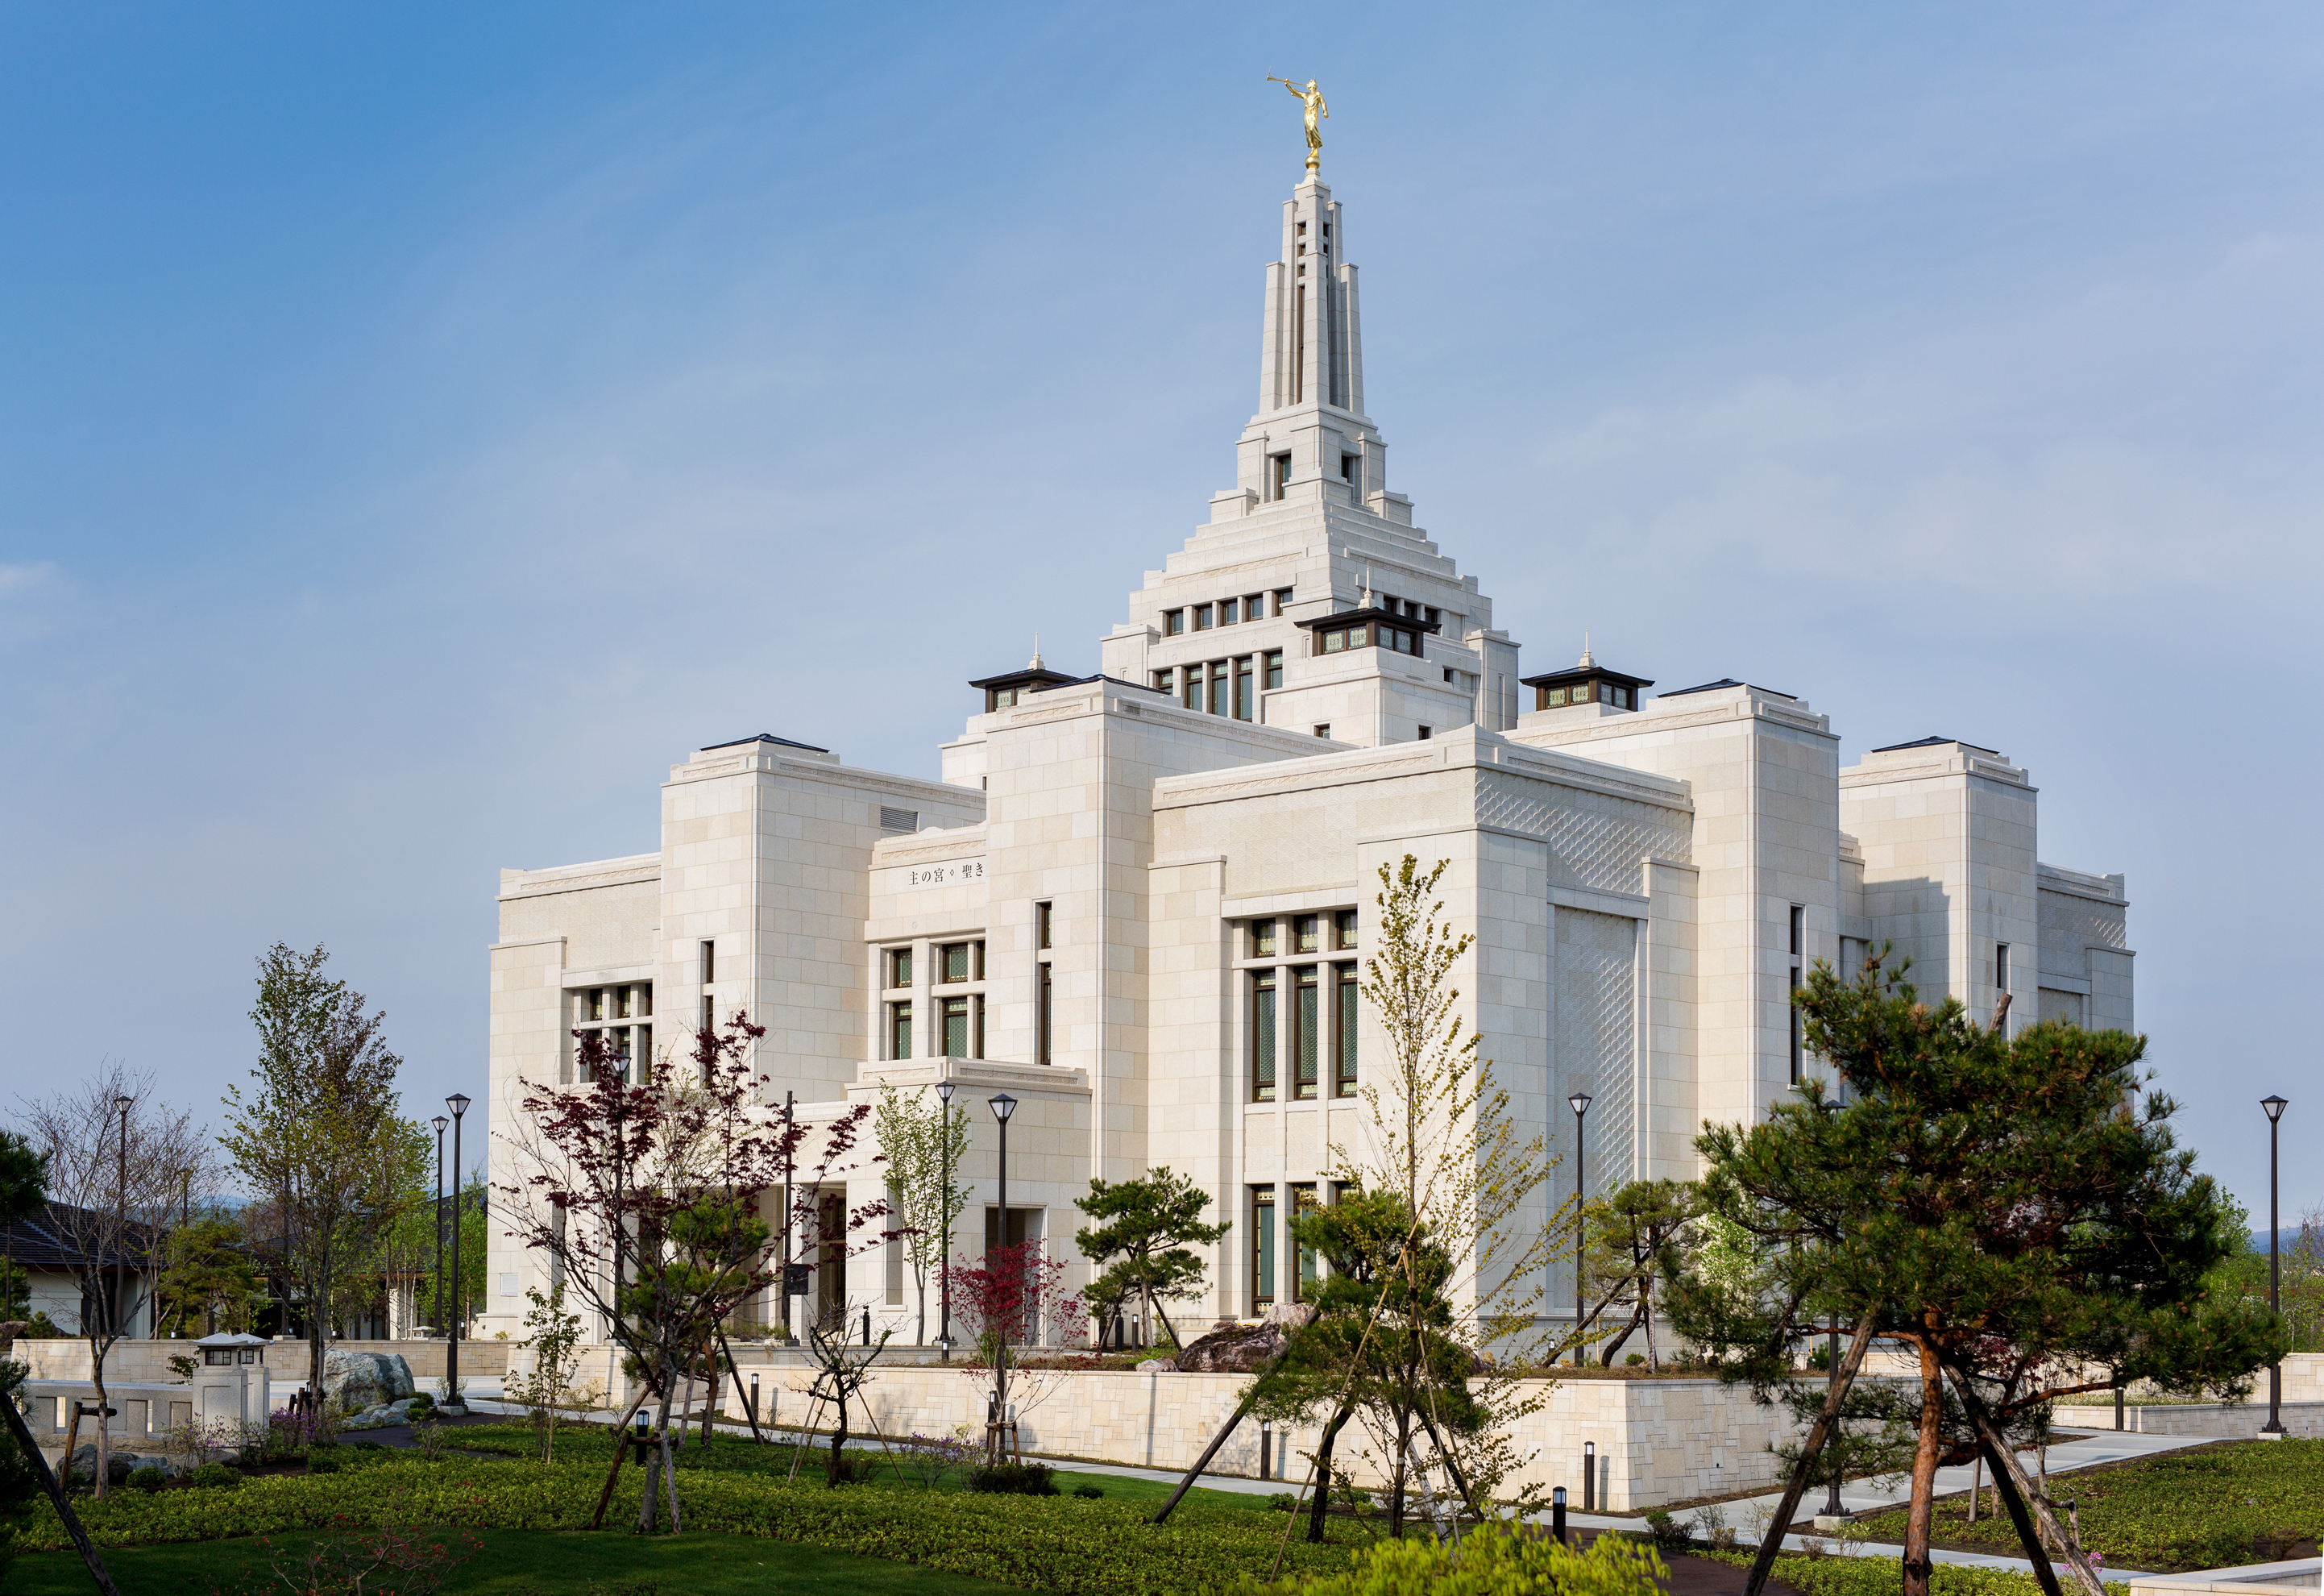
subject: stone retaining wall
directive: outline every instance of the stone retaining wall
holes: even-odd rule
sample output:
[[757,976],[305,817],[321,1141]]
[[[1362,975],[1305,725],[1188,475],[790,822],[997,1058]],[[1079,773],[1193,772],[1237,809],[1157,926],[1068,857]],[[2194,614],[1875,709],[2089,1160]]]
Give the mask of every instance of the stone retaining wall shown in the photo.
[[[115,1344],[106,1360],[107,1381],[171,1382],[178,1378],[168,1363],[172,1356],[200,1357],[198,1349],[185,1340],[124,1340]],[[31,1379],[85,1381],[92,1377],[91,1353],[88,1341],[78,1338],[15,1341],[10,1356],[31,1364]],[[432,1340],[332,1341],[326,1350],[399,1354],[404,1358],[417,1381],[439,1379],[445,1370],[447,1343]],[[261,1359],[275,1385],[291,1389],[309,1380],[309,1343],[277,1340],[263,1347]],[[460,1343],[460,1368],[463,1378],[500,1379],[507,1370],[512,1343],[494,1340]]]
[[[1575,1507],[1582,1500],[1582,1446],[1595,1442],[1601,1508],[1632,1512],[1661,1502],[1780,1485],[1782,1472],[1771,1444],[1797,1433],[1783,1409],[1756,1406],[1746,1391],[1707,1379],[1527,1381],[1522,1387],[1545,1400],[1541,1410],[1520,1422],[1514,1437],[1519,1453],[1536,1453],[1529,1481],[1568,1488]],[[1011,1377],[1025,1450],[1167,1471],[1190,1467],[1240,1400],[1250,1376],[1118,1372],[1036,1373]],[[878,1366],[864,1394],[881,1430],[890,1436],[944,1434],[964,1425],[981,1439],[990,1377],[964,1368]],[[807,1423],[810,1368],[787,1362],[758,1366],[761,1421]],[[1257,1478],[1261,1432],[1247,1420],[1213,1462],[1213,1472]],[[1364,1483],[1380,1482],[1377,1444],[1352,1425],[1342,1433],[1334,1460]],[[1290,1431],[1291,1462],[1283,1462],[1284,1433],[1275,1435],[1276,1475],[1296,1474],[1320,1437],[1317,1425]],[[729,1392],[726,1411],[741,1416],[741,1395]],[[825,1403],[814,1422],[828,1429],[832,1412]],[[866,1429],[861,1411],[850,1414],[853,1429]]]

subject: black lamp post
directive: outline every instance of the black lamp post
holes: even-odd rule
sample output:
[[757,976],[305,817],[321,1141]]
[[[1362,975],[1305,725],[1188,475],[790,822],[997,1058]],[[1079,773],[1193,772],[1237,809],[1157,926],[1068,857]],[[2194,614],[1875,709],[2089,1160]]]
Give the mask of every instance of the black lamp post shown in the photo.
[[[1003,1250],[1008,1247],[1008,1224],[1006,1143],[1008,1123],[1017,1104],[1013,1097],[1004,1093],[992,1096],[988,1103],[999,1125],[998,1186],[1000,1213],[999,1233]],[[1004,1320],[996,1337],[996,1418],[1005,1423],[1007,1417],[1007,1342],[1009,1327]]]
[[[2261,1101],[2270,1124],[2270,1311],[2280,1313],[2278,1180],[2278,1125],[2289,1101],[2280,1095],[2273,1094]],[[2285,1433],[2280,1418],[2281,1395],[2281,1361],[2270,1365],[2270,1417],[2260,1434],[2272,1437],[2281,1437]]]
[[134,1100],[125,1095],[116,1095],[112,1102],[120,1117],[117,1164],[117,1232],[115,1278],[115,1300],[107,1318],[109,1325],[116,1333],[124,1333],[128,1327],[124,1324],[126,1292],[125,1262],[128,1248],[126,1209],[126,1139],[127,1119]]
[[[1841,1457],[1840,1453],[1840,1422],[1835,1414],[1829,1444],[1826,1517],[1844,1518],[1845,1511],[1840,1494]],[[1829,1330],[1827,1346],[1828,1375],[1834,1383],[1839,1379],[1840,1361],[1838,1324],[1836,1316]],[[1831,1117],[1838,1113],[1844,1105],[1836,1099],[1821,1099],[1818,1105],[1829,1123]]]
[[1589,1093],[1577,1091],[1567,1099],[1576,1119],[1575,1202],[1575,1285],[1576,1321],[1573,1361],[1577,1369],[1586,1361],[1582,1336],[1586,1308],[1583,1265],[1584,1226],[1582,1208],[1583,1192],[1583,1118],[1593,1099]]
[[457,1376],[457,1355],[462,1317],[460,1218],[461,1130],[465,1113],[472,1100],[465,1094],[454,1093],[446,1098],[447,1106],[452,1110],[454,1149],[452,1168],[454,1185],[451,1280],[452,1313],[447,1350],[445,1410],[456,1416],[466,1413],[466,1404],[460,1400]]
[[938,1082],[936,1089],[940,1101],[940,1146],[945,1150],[940,1199],[943,1205],[939,1264],[940,1300],[940,1357],[948,1361],[951,1346],[949,1325],[949,1273],[952,1185],[952,1166],[949,1112],[955,1083],[948,1079]]
[[443,1325],[444,1210],[443,1188],[444,1181],[444,1133],[451,1122],[446,1116],[438,1115],[431,1122],[438,1139],[438,1178],[435,1206],[435,1230],[436,1248],[432,1324],[440,1334]]

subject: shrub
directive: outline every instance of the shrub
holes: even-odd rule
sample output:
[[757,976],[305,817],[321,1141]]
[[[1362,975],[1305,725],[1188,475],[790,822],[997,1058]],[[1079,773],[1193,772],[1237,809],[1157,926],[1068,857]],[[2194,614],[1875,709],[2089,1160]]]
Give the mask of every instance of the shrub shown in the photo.
[[191,1477],[195,1485],[201,1487],[234,1489],[244,1484],[244,1476],[223,1463],[212,1462],[200,1464],[193,1472]]
[[1057,1494],[1052,1468],[1046,1464],[1004,1462],[978,1468],[968,1476],[968,1490],[981,1493],[1054,1496]]
[[1659,1508],[1646,1509],[1644,1516],[1649,1534],[1655,1545],[1666,1549],[1683,1548],[1691,1543],[1687,1530],[1677,1522],[1668,1511]]
[[148,1464],[138,1468],[127,1474],[126,1484],[142,1491],[152,1492],[160,1490],[167,1481],[164,1471],[157,1465]]
[[1423,1591],[1433,1596],[1526,1596],[1554,1591],[1561,1596],[1657,1596],[1668,1572],[1655,1552],[1620,1536],[1601,1536],[1587,1552],[1574,1552],[1535,1528],[1495,1521],[1479,1526],[1456,1545],[1423,1536],[1381,1542],[1358,1556],[1351,1572],[1281,1582],[1266,1589],[1276,1596],[1402,1596]]
[[340,1471],[342,1462],[335,1449],[317,1449],[309,1453],[308,1460],[308,1471],[311,1474],[335,1473]]
[[1071,1493],[1076,1498],[1085,1499],[1102,1499],[1105,1493],[1103,1488],[1093,1482],[1084,1481],[1075,1486]]
[[425,1391],[417,1391],[409,1400],[408,1416],[416,1422],[421,1415],[435,1407],[436,1398],[429,1393]]
[[1297,1506],[1297,1499],[1295,1493],[1285,1491],[1271,1494],[1268,1499],[1268,1504],[1273,1509],[1287,1513],[1295,1511]]
[[1645,1354],[1634,1352],[1627,1354],[1624,1360],[1626,1367],[1635,1367],[1644,1365],[1647,1361]]

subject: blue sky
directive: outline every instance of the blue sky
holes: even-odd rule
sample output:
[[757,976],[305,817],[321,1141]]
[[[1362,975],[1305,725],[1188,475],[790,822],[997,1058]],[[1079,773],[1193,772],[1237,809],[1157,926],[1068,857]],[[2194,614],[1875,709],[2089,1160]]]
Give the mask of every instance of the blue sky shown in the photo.
[[12,858],[0,941],[20,995],[5,1073],[28,1084],[121,1057],[202,1105],[248,1066],[252,960],[272,939],[317,943],[386,1011],[417,1107],[481,1081],[494,872],[650,849],[661,772],[693,747],[766,729],[920,775],[973,706],[963,680],[1019,663],[1038,631],[1052,662],[1088,669],[1128,591],[1203,519],[1254,398],[1260,271],[1302,154],[1296,106],[1268,74],[1320,78],[1332,102],[1325,160],[1364,278],[1369,399],[1423,525],[1482,583],[1536,670],[1579,650],[1672,686],[1732,675],[1803,695],[1861,752],[1936,732],[2003,749],[2040,784],[2045,859],[2130,876],[2142,1025],[2207,1167],[2264,1204],[2264,1093],[2290,1096],[2286,1210],[2324,1200],[2313,1027],[2296,1017],[2315,980],[2319,466],[2324,333],[2324,19],[2289,5],[1379,7],[563,5],[0,8],[0,798]]

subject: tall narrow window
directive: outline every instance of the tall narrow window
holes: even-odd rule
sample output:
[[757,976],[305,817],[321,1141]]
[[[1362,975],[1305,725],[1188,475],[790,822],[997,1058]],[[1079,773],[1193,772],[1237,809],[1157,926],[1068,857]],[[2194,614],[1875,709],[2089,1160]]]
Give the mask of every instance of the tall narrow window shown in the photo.
[[1296,967],[1294,974],[1293,1044],[1296,1068],[1295,1096],[1303,1101],[1317,1096],[1320,1045],[1319,1024],[1319,966],[1309,964]]
[[1333,966],[1336,1010],[1334,1029],[1335,1093],[1342,1096],[1352,1095],[1358,1088],[1357,1045],[1358,1041],[1360,990],[1355,963],[1344,963]]
[[1295,923],[1295,952],[1304,954],[1321,951],[1321,917],[1313,915],[1296,917]]
[[[1299,1242],[1294,1235],[1295,1270],[1292,1287],[1294,1300],[1307,1300],[1313,1297],[1320,1275],[1320,1256],[1315,1248]],[[1290,1221],[1293,1225],[1320,1210],[1315,1185],[1309,1183],[1292,1185]]]
[[1237,624],[1240,609],[1239,599],[1231,598],[1219,602],[1219,623],[1222,626]]
[[1214,623],[1214,605],[1206,604],[1194,607],[1194,630],[1199,631],[1212,629]]
[[1229,712],[1228,697],[1230,684],[1228,661],[1213,661],[1209,667],[1210,683],[1209,714],[1224,717]]
[[1294,599],[1295,588],[1275,589],[1273,595],[1273,613],[1277,616],[1281,616]]
[[1157,690],[1166,695],[1175,695],[1175,671],[1168,669],[1162,669],[1153,672],[1153,684]]
[[946,984],[965,983],[972,979],[971,948],[969,943],[944,944],[942,947],[942,972],[940,979]]
[[1277,1289],[1277,1266],[1276,1189],[1271,1185],[1251,1187],[1251,1221],[1254,1309],[1262,1310],[1275,1304]]
[[1291,466],[1291,457],[1287,452],[1269,457],[1269,499],[1280,501],[1286,497]]
[[906,1001],[889,1004],[890,1051],[889,1056],[897,1061],[912,1057],[912,1003]]
[[1250,976],[1250,1038],[1252,1100],[1269,1102],[1276,1098],[1277,1074],[1276,1069],[1277,974],[1273,969],[1255,971]]
[[1802,983],[1802,965],[1804,939],[1804,906],[1793,905],[1789,916],[1789,950],[1791,956],[1787,1003],[1789,1013],[1789,1053],[1790,1084],[1796,1086],[1801,1081],[1803,1049],[1801,1019],[1795,996]]
[[1251,656],[1242,656],[1234,660],[1234,716],[1240,720],[1252,721],[1255,709],[1253,660]]
[[944,1056],[949,1058],[964,1058],[971,1056],[971,1013],[972,1001],[968,996],[945,998],[942,1009]]
[[1352,484],[1355,480],[1355,465],[1357,457],[1351,453],[1342,452],[1340,457],[1340,472],[1341,479]]
[[1048,949],[1054,946],[1053,930],[1053,906],[1049,901],[1035,903],[1035,946],[1039,949]]
[[1182,695],[1184,706],[1187,710],[1201,711],[1204,702],[1204,668],[1199,665],[1189,665],[1182,672]]
[[1264,686],[1269,689],[1280,688],[1284,684],[1284,654],[1281,650],[1268,651],[1264,656]]
[[1053,1063],[1054,1050],[1054,986],[1051,965],[1045,961],[1037,965],[1037,1060],[1045,1066]]
[[715,982],[715,940],[703,940],[699,945],[701,973],[701,983],[706,986]]
[[1334,947],[1342,950],[1351,949],[1357,946],[1358,911],[1353,909],[1336,911],[1334,918]]
[[1304,377],[1307,299],[1306,289],[1304,284],[1295,290],[1294,355],[1292,401],[1295,405],[1304,402]]
[[986,1056],[985,1030],[986,1000],[982,994],[971,997],[973,1020],[972,1025],[972,1057],[982,1059]]
[[1251,957],[1268,958],[1275,955],[1277,945],[1277,921],[1272,918],[1250,921]]
[[[900,1306],[904,1300],[905,1264],[904,1238],[899,1230],[886,1237],[884,1250],[884,1300],[887,1306]],[[889,1188],[889,1213],[897,1214],[903,1211],[901,1187],[891,1185]]]
[[909,947],[890,950],[889,955],[889,974],[888,986],[892,989],[911,987],[914,983],[913,954]]
[[1997,994],[2010,992],[2010,945],[2004,943],[1997,943],[1994,983]]
[[1164,631],[1167,635],[1182,635],[1185,630],[1185,613],[1183,609],[1173,609],[1164,613]]

